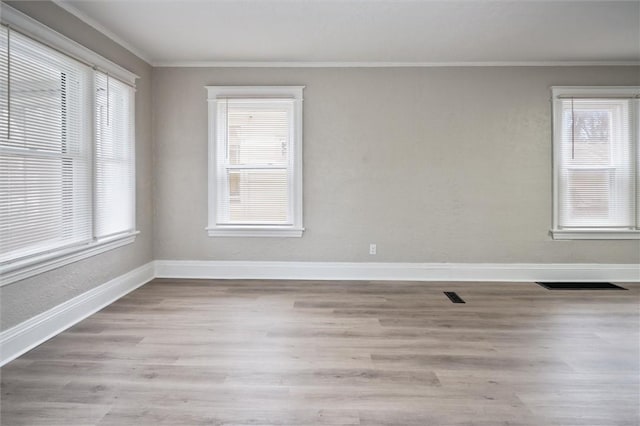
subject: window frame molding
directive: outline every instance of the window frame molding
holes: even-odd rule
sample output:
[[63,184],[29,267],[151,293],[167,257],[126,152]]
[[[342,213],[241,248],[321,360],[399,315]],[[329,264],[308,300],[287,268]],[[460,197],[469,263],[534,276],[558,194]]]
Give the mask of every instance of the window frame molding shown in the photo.
[[[302,168],[303,154],[303,118],[302,113],[304,85],[279,86],[221,86],[204,86],[207,91],[208,115],[208,222],[206,229],[209,237],[301,237],[305,229],[303,225],[303,172]],[[293,99],[293,143],[292,170],[293,176],[291,180],[292,225],[263,225],[221,224],[217,223],[218,192],[217,171],[217,159],[219,151],[217,140],[218,127],[217,122],[218,114],[217,103],[219,98],[284,98]]]
[[[551,108],[552,130],[551,128],[552,142],[552,227],[549,232],[553,240],[635,240],[640,239],[640,135],[640,86],[552,86]],[[562,133],[562,124],[555,106],[555,101],[563,97],[574,97],[589,98],[624,97],[630,100],[630,112],[631,154],[635,163],[635,228],[627,228],[600,227],[594,228],[575,228],[563,229],[559,227],[559,208],[560,204],[559,195],[560,154],[561,146],[556,137]]]
[[[140,77],[73,40],[6,4],[2,4],[2,13],[0,17],[0,23],[42,44],[89,66],[95,71],[104,73],[132,87],[133,95],[130,117],[132,123],[131,130],[133,174],[132,196],[134,200],[133,223],[132,230],[83,242],[67,246],[63,246],[7,261],[0,265],[0,287],[11,284],[42,273],[133,243],[140,232],[137,228],[136,220],[135,149],[135,102],[136,80]],[[91,119],[89,127],[91,134],[91,169],[92,207],[91,216],[95,215],[95,180],[93,179],[95,140],[93,133],[95,126],[95,114],[93,110],[88,112]],[[91,107],[95,101],[92,97]]]

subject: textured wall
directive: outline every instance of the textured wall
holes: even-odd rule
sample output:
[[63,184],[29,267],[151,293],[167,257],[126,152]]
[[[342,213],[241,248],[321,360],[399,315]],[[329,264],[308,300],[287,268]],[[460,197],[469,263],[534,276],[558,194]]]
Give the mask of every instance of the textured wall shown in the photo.
[[76,263],[33,277],[0,288],[0,330],[4,330],[86,291],[152,260],[152,188],[151,103],[151,66],[54,4],[49,2],[6,2],[11,6],[23,12],[140,76],[137,82],[136,105],[136,156],[137,226],[141,232],[134,243]]
[[[472,67],[468,68],[243,68],[157,68],[153,71],[155,180],[154,258],[163,259],[434,262],[571,262],[634,263],[640,258],[640,246],[637,241],[554,241],[547,235],[551,225],[551,184],[550,85],[631,85],[640,83],[640,67]],[[207,113],[205,85],[306,85],[304,99],[304,224],[307,230],[302,238],[210,238],[204,230],[207,223]],[[378,243],[378,256],[368,256],[368,243]]]

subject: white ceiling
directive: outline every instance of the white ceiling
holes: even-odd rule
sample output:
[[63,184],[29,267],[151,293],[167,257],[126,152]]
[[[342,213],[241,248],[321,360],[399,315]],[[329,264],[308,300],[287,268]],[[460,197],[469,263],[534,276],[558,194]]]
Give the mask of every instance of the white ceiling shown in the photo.
[[640,1],[544,1],[504,0],[500,1],[350,0],[173,0],[83,1],[57,0],[58,4],[105,33],[154,65],[232,65],[238,62],[256,65],[277,62],[316,65],[332,63],[367,64],[439,65],[457,63],[472,65],[487,64],[617,63],[640,61]]

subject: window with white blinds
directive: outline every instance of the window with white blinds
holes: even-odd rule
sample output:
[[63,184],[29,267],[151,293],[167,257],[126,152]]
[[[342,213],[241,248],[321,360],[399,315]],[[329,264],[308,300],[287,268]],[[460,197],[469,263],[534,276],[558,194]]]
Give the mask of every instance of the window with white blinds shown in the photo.
[[133,88],[100,72],[95,72],[95,145],[94,149],[95,165],[94,175],[95,203],[95,237],[101,238],[134,231],[135,223],[135,193],[133,129]]
[[638,93],[638,88],[574,88],[553,88],[554,128],[554,237],[562,239],[638,238],[640,226],[638,215]]
[[0,28],[0,270],[3,274],[63,255],[90,248],[105,242],[107,238],[133,234],[135,227],[134,218],[133,89],[80,60],[3,24]]
[[20,34],[8,31],[3,26],[0,51],[2,73],[2,112],[0,123],[0,241],[1,261],[8,261],[64,246],[88,242],[91,238],[91,203],[89,178],[91,171],[90,147],[84,143],[91,129],[83,119],[89,85],[90,71],[87,67]]
[[231,87],[209,86],[208,91],[209,95],[210,145],[210,197],[209,234],[213,236],[302,236],[301,154],[301,113],[302,87]]

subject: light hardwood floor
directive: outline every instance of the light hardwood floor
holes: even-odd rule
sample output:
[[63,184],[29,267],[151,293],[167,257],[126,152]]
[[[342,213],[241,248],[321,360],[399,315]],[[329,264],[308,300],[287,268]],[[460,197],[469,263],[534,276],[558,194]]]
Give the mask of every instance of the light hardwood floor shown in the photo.
[[[383,425],[535,425],[592,426],[639,425],[640,398],[640,284],[624,284],[630,291],[548,291],[532,283],[423,283],[395,282],[155,280],[16,360],[1,369],[1,425]],[[443,292],[456,290],[468,303],[452,305]]]

